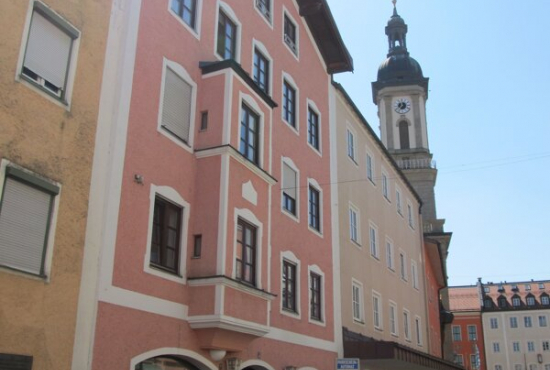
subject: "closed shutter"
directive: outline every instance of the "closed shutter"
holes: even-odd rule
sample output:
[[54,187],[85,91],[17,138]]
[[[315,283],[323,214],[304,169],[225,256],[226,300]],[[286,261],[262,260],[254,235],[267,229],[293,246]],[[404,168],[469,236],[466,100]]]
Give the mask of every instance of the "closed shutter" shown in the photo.
[[72,42],[73,39],[65,32],[59,28],[39,13],[35,11],[32,18],[25,57],[24,66],[53,85],[61,89],[65,89],[65,82],[67,73]]
[[162,121],[161,125],[169,131],[187,143],[189,142],[191,112],[192,90],[192,86],[185,81],[169,68],[167,68],[166,73],[162,113]]
[[38,275],[43,275],[43,262],[47,235],[49,226],[52,195],[15,179],[8,177],[5,183],[0,213],[0,265],[6,266]]
[[286,164],[283,164],[283,190],[284,192],[295,200],[297,199],[296,196],[296,186],[297,188],[296,179],[296,172]]

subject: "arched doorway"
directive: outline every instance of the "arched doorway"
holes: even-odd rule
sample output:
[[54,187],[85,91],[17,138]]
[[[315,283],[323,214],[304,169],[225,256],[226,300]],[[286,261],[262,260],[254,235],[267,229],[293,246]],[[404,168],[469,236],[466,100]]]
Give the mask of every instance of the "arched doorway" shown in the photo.
[[198,368],[188,362],[176,357],[168,356],[161,356],[148,359],[139,363],[135,366],[135,370],[199,370]]

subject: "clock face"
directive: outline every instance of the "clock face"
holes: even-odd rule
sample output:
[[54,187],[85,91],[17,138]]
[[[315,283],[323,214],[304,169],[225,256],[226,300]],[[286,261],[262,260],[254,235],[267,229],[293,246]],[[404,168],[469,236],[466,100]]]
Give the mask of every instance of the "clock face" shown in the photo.
[[409,112],[411,107],[411,104],[409,100],[405,98],[400,98],[395,101],[394,106],[394,110],[398,113],[403,114]]

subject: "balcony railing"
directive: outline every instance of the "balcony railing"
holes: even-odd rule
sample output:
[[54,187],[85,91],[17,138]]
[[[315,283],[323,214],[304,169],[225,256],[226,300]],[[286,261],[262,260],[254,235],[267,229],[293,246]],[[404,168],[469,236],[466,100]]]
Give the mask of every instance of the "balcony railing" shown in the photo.
[[411,159],[401,159],[396,161],[397,165],[402,169],[436,169],[436,162],[433,160],[425,158],[413,158]]

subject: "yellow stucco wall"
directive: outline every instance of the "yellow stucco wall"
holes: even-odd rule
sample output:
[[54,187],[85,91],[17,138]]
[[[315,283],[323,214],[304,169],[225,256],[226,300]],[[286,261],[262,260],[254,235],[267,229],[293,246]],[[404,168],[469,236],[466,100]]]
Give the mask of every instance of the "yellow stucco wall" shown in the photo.
[[61,184],[50,273],[45,279],[14,272],[0,267],[0,353],[31,355],[34,359],[33,369],[69,369],[71,362],[87,213],[89,188],[102,73],[111,6],[112,0],[48,0],[45,4],[78,29],[81,33],[70,109],[54,102],[34,87],[17,79],[18,63],[27,17],[34,3],[26,0],[1,0],[0,5],[0,115],[0,158]]

